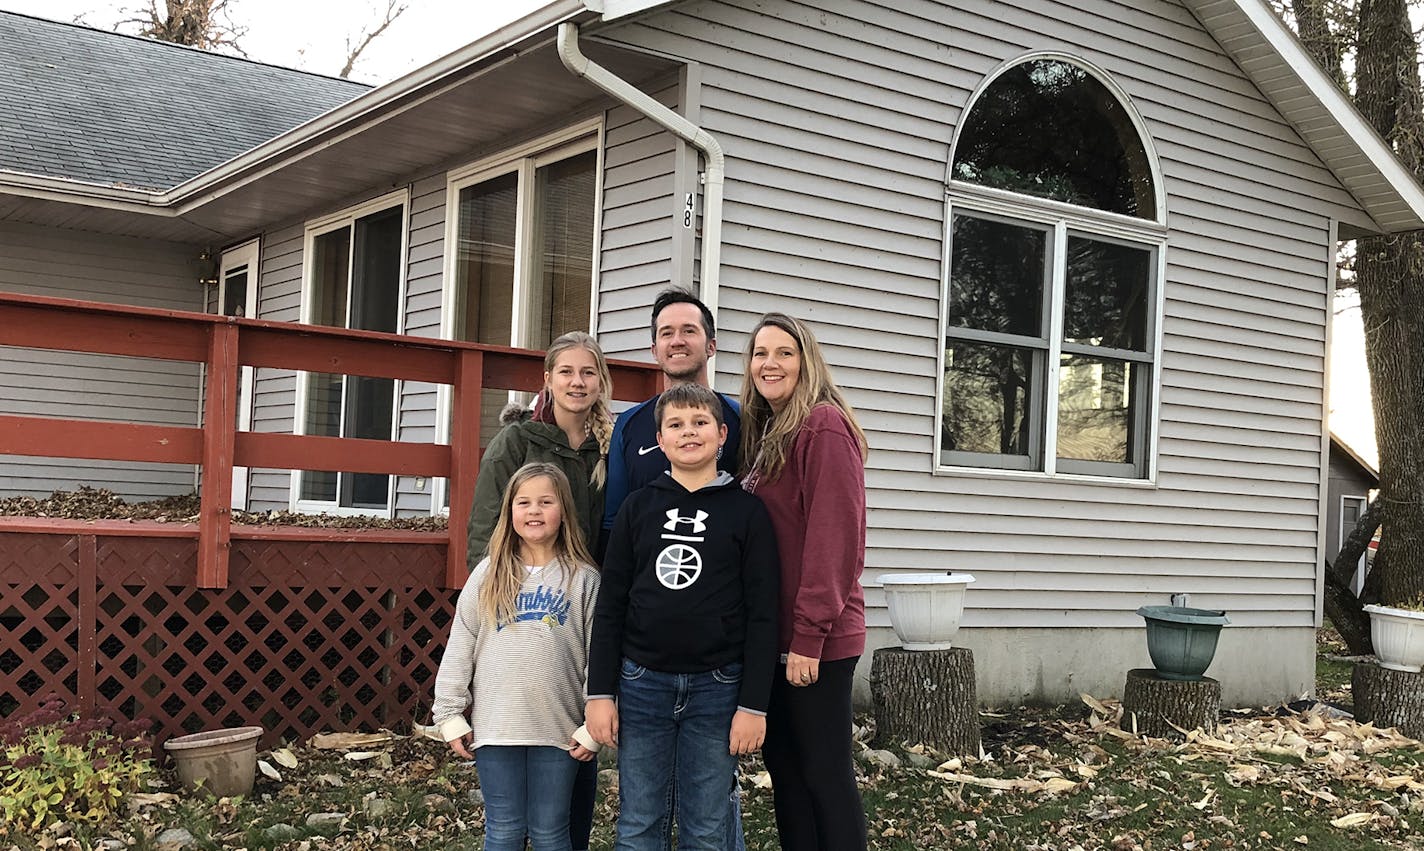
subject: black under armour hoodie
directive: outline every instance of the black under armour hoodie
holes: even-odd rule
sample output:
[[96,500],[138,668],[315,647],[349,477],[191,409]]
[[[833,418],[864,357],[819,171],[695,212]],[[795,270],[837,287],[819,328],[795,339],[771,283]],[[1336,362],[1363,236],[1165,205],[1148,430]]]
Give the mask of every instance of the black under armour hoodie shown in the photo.
[[626,499],[615,520],[603,566],[591,640],[588,675],[589,698],[617,696],[621,656],[654,671],[670,673],[704,673],[740,660],[743,665],[738,707],[760,714],[766,711],[777,658],[777,620],[780,574],[775,534],[767,511],[759,498],[746,492],[725,472],[697,491],[688,491],[670,475],[662,475]]

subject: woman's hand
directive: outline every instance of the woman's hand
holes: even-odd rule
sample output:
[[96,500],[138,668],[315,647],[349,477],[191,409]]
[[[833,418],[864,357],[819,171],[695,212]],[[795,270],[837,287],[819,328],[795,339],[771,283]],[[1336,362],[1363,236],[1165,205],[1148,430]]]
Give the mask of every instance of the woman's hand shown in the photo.
[[569,752],[570,756],[575,759],[582,762],[587,762],[593,760],[596,756],[596,752],[589,750],[581,745],[575,740],[572,737],[569,742],[570,747]]
[[468,746],[472,743],[473,737],[473,732],[468,732],[457,738],[452,739],[447,742],[453,752],[465,759],[469,760],[474,758]]
[[786,669],[786,678],[789,684],[795,687],[803,687],[811,685],[818,681],[819,673],[819,659],[805,656],[792,652],[788,654]]

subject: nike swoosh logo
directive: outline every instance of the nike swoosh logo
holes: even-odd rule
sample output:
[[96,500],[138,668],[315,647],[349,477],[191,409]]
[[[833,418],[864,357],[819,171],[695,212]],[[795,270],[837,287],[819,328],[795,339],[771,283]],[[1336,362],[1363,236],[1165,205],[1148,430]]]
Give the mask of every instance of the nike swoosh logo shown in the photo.
[[652,446],[643,448],[639,448],[638,453],[639,456],[643,456],[660,448],[655,444]]

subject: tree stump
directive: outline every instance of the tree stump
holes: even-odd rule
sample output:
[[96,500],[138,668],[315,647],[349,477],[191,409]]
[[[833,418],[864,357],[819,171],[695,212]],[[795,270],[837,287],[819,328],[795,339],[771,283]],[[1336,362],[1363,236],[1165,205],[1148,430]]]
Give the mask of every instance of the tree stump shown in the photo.
[[921,743],[949,754],[978,756],[980,749],[980,732],[973,652],[965,648],[937,650],[909,651],[899,647],[877,649],[873,655],[870,683],[876,721],[875,747]]
[[1153,669],[1133,669],[1128,672],[1122,702],[1124,713],[1119,725],[1126,731],[1156,737],[1172,737],[1181,735],[1177,729],[1215,729],[1220,709],[1221,690],[1219,681],[1208,677],[1193,681],[1170,680],[1159,677]]
[[1424,674],[1387,669],[1372,663],[1360,662],[1355,664],[1352,675],[1352,691],[1356,720],[1372,723],[1377,727],[1395,727],[1406,736],[1417,739],[1424,738]]

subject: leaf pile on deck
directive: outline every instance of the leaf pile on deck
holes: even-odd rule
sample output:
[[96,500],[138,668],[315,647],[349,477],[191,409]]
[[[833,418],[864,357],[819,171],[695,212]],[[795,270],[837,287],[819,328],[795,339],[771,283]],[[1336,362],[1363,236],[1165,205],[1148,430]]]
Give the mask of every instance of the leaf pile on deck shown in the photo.
[[[77,491],[56,491],[46,498],[14,497],[0,499],[0,516],[12,516],[83,520],[138,520],[162,522],[197,522],[200,504],[197,493],[144,502],[129,503],[108,490],[82,486]],[[355,529],[398,529],[442,532],[447,526],[445,518],[428,516],[392,519],[359,516],[351,517],[281,511],[259,512],[232,511],[233,522],[248,525],[269,525]]]

